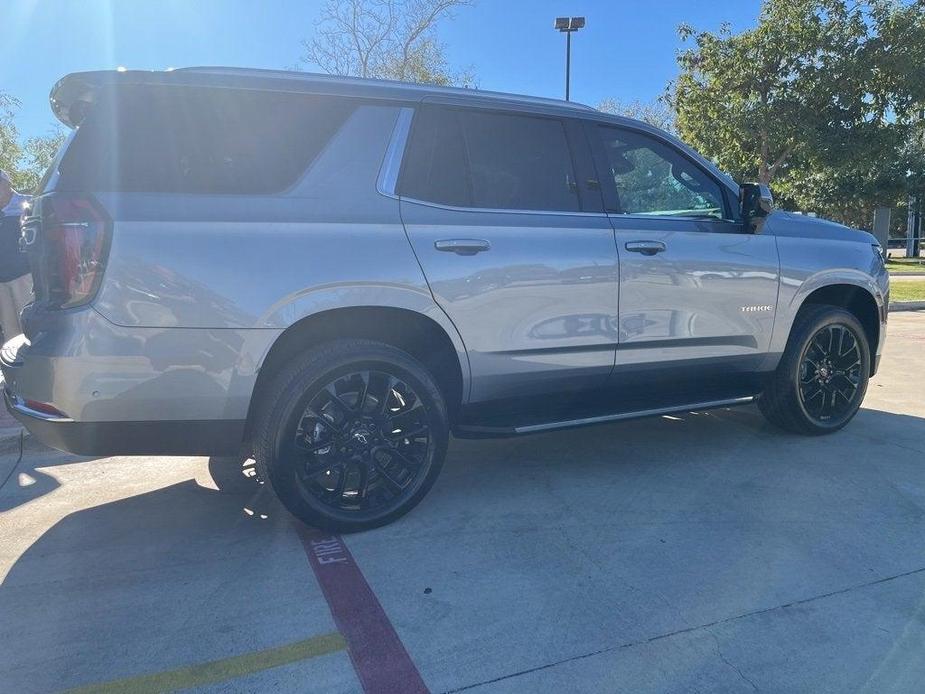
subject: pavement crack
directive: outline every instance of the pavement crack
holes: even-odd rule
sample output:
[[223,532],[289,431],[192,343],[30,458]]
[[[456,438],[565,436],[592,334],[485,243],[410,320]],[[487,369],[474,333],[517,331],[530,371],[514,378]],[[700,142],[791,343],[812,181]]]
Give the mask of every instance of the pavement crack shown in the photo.
[[707,630],[710,635],[713,639],[715,644],[715,652],[718,657],[743,680],[749,684],[755,692],[760,691],[756,684],[741,671],[740,668],[733,663],[727,658],[722,650],[719,640],[715,633],[711,630]]
[[[565,664],[612,652],[649,644],[681,635],[707,630],[743,619],[807,604],[817,601],[919,574],[925,573],[925,567],[916,569],[863,583],[770,607],[753,610],[700,625],[683,628],[646,638],[606,647],[497,677],[446,690],[441,694],[454,694],[549,669]],[[731,667],[741,673],[719,653],[720,657]]]

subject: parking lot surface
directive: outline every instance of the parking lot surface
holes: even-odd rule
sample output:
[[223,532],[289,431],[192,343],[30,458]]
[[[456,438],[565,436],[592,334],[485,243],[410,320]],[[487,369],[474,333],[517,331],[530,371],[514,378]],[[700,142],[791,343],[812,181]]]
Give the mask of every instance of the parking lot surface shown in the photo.
[[340,538],[301,527],[234,461],[199,458],[74,458],[27,443],[20,463],[18,440],[0,444],[0,615],[0,689],[11,692],[82,691],[458,691],[496,692],[629,691],[912,691],[925,682],[925,312],[891,314],[886,356],[856,420],[836,435],[807,439],[773,430],[753,407],[674,416],[496,441],[453,441],[441,480],[417,509],[392,526]]

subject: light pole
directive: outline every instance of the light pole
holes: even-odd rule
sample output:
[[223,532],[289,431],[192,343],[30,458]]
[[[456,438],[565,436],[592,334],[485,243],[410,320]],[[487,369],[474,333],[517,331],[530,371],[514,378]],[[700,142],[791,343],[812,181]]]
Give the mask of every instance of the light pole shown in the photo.
[[568,101],[570,97],[570,58],[571,34],[585,26],[585,17],[559,17],[555,19],[554,28],[558,31],[566,34],[566,70],[565,93],[565,100]]

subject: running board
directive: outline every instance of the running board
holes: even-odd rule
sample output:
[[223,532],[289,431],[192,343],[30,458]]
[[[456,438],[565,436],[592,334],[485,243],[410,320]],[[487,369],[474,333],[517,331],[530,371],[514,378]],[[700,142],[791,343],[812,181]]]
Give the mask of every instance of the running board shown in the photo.
[[757,394],[732,398],[691,403],[681,405],[615,413],[567,420],[508,426],[496,427],[481,425],[458,425],[453,432],[461,438],[474,437],[509,436],[544,432],[549,431],[626,420],[679,413],[745,405],[756,400]]

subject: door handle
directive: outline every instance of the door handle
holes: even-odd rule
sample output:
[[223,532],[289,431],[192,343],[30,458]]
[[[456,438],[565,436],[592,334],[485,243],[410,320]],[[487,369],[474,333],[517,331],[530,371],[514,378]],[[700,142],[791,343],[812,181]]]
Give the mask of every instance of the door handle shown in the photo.
[[474,255],[480,252],[490,250],[491,246],[490,242],[486,240],[474,239],[446,239],[435,241],[434,246],[436,250],[455,253],[459,255],[469,256]]
[[665,243],[658,241],[633,241],[625,243],[625,249],[630,252],[640,253],[647,256],[652,256],[658,253],[665,251],[667,247]]

